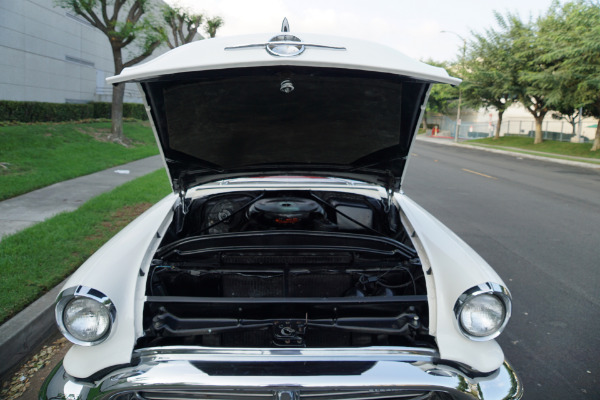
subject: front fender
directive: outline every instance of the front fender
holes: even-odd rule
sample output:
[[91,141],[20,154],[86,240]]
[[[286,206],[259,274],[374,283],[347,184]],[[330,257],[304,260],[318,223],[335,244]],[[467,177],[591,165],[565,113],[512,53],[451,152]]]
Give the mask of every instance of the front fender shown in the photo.
[[430,315],[433,319],[431,332],[436,338],[441,358],[465,364],[481,372],[490,372],[500,367],[504,361],[504,354],[495,340],[476,342],[467,338],[460,332],[454,313],[454,305],[459,296],[467,290],[482,283],[491,282],[506,286],[498,274],[468,245],[442,223],[405,195],[397,193],[396,198],[407,220],[408,230],[412,226],[414,232],[410,232],[420,244],[415,246],[421,258],[431,267],[428,284]]
[[136,312],[136,308],[141,307],[144,301],[145,273],[160,239],[157,233],[165,228],[171,220],[172,208],[177,196],[169,195],[140,216],[111,239],[87,260],[68,280],[62,289],[84,286],[98,290],[108,296],[116,308],[116,318],[108,338],[98,345],[86,347],[74,345],[65,356],[64,367],[68,374],[77,378],[88,377],[101,370],[116,365],[129,364],[137,335],[141,333],[141,312]]

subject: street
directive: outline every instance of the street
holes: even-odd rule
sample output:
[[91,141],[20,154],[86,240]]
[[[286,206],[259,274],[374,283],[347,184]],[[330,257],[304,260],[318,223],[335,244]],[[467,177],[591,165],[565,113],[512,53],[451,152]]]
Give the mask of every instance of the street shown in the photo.
[[505,281],[513,295],[513,317],[499,340],[508,360],[513,364],[523,381],[526,399],[549,399],[600,398],[600,335],[600,169],[587,169],[499,154],[416,141],[403,186],[407,194],[453,230],[486,259]]

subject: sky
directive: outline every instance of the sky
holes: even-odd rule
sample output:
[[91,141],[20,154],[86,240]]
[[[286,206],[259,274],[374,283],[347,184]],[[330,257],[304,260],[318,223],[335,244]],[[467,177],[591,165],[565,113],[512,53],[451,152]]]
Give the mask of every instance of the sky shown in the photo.
[[[284,17],[288,18],[291,33],[296,34],[302,39],[300,33],[307,32],[362,38],[391,46],[416,59],[443,61],[455,60],[462,49],[463,42],[461,38],[468,40],[472,31],[481,32],[490,27],[497,27],[493,11],[518,13],[523,19],[537,16],[548,9],[553,0],[504,0],[498,1],[480,0],[273,0],[165,0],[170,4],[190,7],[194,11],[210,16],[220,15],[226,23],[217,33],[217,37],[254,33],[267,33],[268,38],[281,30],[281,24]],[[454,33],[441,33],[446,31]]]

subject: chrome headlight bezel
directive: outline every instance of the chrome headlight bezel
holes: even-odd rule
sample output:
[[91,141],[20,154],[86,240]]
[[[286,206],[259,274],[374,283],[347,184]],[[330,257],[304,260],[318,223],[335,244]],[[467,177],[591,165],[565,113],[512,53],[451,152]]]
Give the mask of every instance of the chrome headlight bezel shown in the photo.
[[[79,286],[66,289],[60,293],[56,302],[55,309],[55,316],[58,327],[62,334],[70,341],[75,344],[83,346],[91,346],[99,344],[105,341],[111,334],[115,327],[117,314],[116,309],[112,301],[103,293],[95,289],[83,286]],[[87,298],[95,301],[99,303],[107,309],[109,317],[109,326],[106,332],[99,338],[93,341],[84,341],[73,336],[66,327],[64,321],[64,315],[65,309],[70,302],[78,298]]]
[[[495,338],[499,336],[507,325],[511,315],[512,302],[510,292],[503,286],[495,283],[488,282],[475,286],[463,292],[456,301],[454,306],[455,320],[459,330],[464,336],[474,341],[487,341]],[[495,297],[501,302],[504,307],[504,319],[498,328],[491,334],[484,336],[477,336],[469,333],[461,323],[461,315],[467,302],[473,298],[482,295],[490,295]]]

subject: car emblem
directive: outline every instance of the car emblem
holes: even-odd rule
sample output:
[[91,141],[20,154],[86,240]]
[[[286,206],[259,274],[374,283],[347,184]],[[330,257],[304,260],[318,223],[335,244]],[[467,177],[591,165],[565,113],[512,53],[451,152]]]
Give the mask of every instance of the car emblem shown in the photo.
[[289,34],[290,27],[287,18],[284,18],[281,30],[282,34],[272,37],[268,42],[264,43],[248,44],[226,47],[225,51],[260,47],[264,47],[269,54],[279,57],[291,57],[300,55],[309,47],[320,48],[324,49],[345,51],[346,47],[324,45],[320,44],[306,43],[296,36]]

